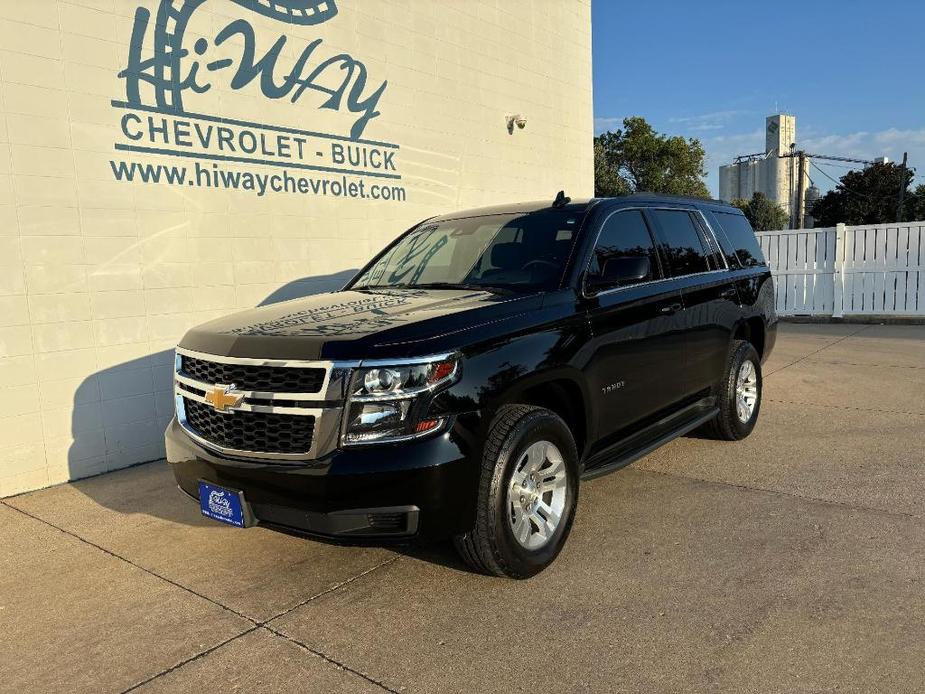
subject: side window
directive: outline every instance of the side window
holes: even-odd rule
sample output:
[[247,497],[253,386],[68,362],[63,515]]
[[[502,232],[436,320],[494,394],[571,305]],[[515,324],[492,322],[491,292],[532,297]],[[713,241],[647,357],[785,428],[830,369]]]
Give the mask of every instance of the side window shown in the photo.
[[708,210],[704,213],[707,218],[710,225],[714,232],[715,237],[721,248],[722,253],[730,269],[737,269],[742,266],[739,261],[734,248],[729,240],[728,235],[721,224],[720,216],[716,213]]
[[652,210],[651,213],[657,223],[662,257],[666,259],[672,275],[676,277],[703,272],[711,270],[708,259],[710,252],[705,246],[690,213],[684,210]]
[[[732,252],[742,267],[752,267],[766,264],[765,258],[752,228],[744,215],[714,211],[713,215],[720,227],[718,236],[728,258]],[[730,265],[734,265],[734,258],[729,258]],[[730,248],[726,248],[727,244]]]
[[637,282],[649,281],[658,277],[658,262],[654,244],[643,215],[638,209],[614,213],[606,221],[602,229],[590,261],[589,274],[599,275],[606,261],[612,258],[627,257],[648,257],[650,261],[650,271],[649,276]]

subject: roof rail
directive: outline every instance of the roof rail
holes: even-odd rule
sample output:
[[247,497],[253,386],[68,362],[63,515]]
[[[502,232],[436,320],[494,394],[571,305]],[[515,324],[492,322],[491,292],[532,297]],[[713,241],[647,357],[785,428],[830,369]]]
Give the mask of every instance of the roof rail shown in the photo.
[[647,197],[666,198],[703,203],[717,204],[726,206],[730,206],[730,203],[722,200],[709,198],[701,198],[697,197],[672,194],[647,192],[648,191],[637,191],[624,197]]

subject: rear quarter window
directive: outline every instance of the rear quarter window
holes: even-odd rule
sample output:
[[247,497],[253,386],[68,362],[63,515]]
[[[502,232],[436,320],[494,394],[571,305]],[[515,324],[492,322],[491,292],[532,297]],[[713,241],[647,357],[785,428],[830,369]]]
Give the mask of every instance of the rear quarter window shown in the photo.
[[716,222],[719,242],[730,266],[734,266],[737,261],[742,267],[763,266],[767,264],[754,232],[745,216],[740,214],[711,211],[712,217]]

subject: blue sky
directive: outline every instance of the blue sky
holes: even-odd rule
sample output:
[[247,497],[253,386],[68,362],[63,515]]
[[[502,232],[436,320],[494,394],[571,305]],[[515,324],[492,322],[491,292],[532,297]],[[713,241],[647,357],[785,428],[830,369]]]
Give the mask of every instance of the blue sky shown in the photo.
[[[764,118],[778,110],[796,114],[798,145],[810,152],[867,158],[885,155],[896,161],[908,150],[910,165],[918,168],[915,185],[925,183],[925,1],[818,0],[762,2],[706,0],[702,2],[592,0],[595,133],[616,129],[627,115],[643,115],[658,131],[699,138],[707,151],[708,185],[715,196],[718,188],[718,167],[740,154],[764,150]],[[844,165],[817,163],[835,179],[845,173]],[[812,179],[824,191],[833,184],[813,168]]]

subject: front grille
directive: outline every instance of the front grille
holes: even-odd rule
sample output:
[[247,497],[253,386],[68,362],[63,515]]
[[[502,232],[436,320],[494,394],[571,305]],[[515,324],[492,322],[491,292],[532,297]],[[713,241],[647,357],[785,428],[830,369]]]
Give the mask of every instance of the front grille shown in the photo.
[[242,411],[236,411],[225,414],[217,412],[213,407],[188,398],[184,398],[185,413],[188,426],[204,440],[224,448],[265,453],[292,454],[307,453],[311,448],[314,433],[315,417],[308,415],[295,415]]
[[318,393],[322,388],[326,373],[325,368],[250,365],[213,362],[185,355],[181,356],[181,369],[188,377],[210,384],[234,385],[237,390],[279,393]]

